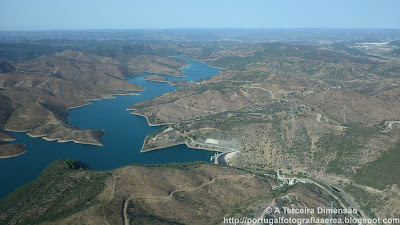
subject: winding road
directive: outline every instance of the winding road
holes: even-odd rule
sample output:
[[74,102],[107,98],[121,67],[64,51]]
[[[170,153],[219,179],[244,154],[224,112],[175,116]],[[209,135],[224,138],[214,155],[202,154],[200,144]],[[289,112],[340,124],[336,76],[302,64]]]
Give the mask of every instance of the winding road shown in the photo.
[[194,188],[188,189],[183,189],[172,191],[169,195],[165,196],[142,195],[133,195],[128,198],[124,203],[123,214],[124,225],[129,225],[130,223],[130,219],[128,215],[127,211],[129,204],[130,201],[134,198],[139,198],[160,199],[166,199],[167,201],[172,199],[173,195],[178,192],[189,192],[198,190],[204,187],[213,183],[217,180],[222,179],[230,179],[245,178],[250,179],[254,177],[249,174],[244,174],[240,175],[221,175],[214,178],[210,181],[202,184],[201,185]]

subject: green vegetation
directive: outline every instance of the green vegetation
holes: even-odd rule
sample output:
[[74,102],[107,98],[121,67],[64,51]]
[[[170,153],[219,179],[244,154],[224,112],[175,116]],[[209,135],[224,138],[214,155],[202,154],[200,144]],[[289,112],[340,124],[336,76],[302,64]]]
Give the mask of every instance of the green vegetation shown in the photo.
[[17,61],[29,60],[39,56],[63,51],[68,49],[80,51],[91,54],[115,58],[123,62],[127,62],[132,56],[141,55],[152,55],[153,53],[152,48],[143,44],[129,44],[121,42],[109,42],[90,40],[83,41],[79,40],[48,40],[44,39],[33,43],[0,43],[0,58]]
[[400,55],[400,48],[399,48],[392,50],[391,53],[396,55]]
[[363,147],[362,143],[361,138],[367,138],[375,132],[376,132],[376,128],[370,128],[357,125],[353,125],[346,129],[346,133],[343,135],[336,135],[331,133],[323,136],[318,140],[316,144],[326,154],[316,154],[316,156],[331,155],[334,157],[328,164],[326,171],[328,173],[332,173],[346,175],[353,175],[350,167],[352,166],[352,158],[357,157],[358,152]]
[[352,76],[352,72],[353,72],[351,68],[341,68],[339,69],[334,71],[328,74],[326,74],[321,78],[324,79],[329,79],[342,80],[346,80]]
[[158,164],[138,164],[140,165],[150,167],[169,167],[181,169],[186,169],[191,167],[195,167],[204,164],[210,164],[209,162],[201,161],[195,161],[193,162],[176,163]]
[[47,221],[52,221],[66,217],[76,212],[81,211],[99,203],[95,198],[104,188],[105,179],[111,174],[108,172],[87,170],[84,165],[76,161],[75,160],[59,160],[54,162],[45,169],[37,179],[19,188],[6,197],[0,200],[0,210],[3,214],[0,224],[8,224],[10,221],[18,218],[24,220],[18,224],[34,224]]
[[68,169],[72,170],[76,170],[85,169],[86,167],[81,163],[77,161],[69,159],[65,159],[67,160],[64,160],[64,164],[68,167]]
[[11,60],[20,61],[28,60],[42,55],[47,54],[53,53],[65,50],[65,48],[50,46],[52,45],[40,45],[36,44],[18,43],[0,43],[0,58],[3,58]]
[[374,65],[369,68],[368,71],[369,72],[373,73],[378,76],[384,78],[397,78],[399,77],[400,65],[396,64],[384,64],[380,65]]
[[0,57],[0,73],[10,73],[15,72],[15,67],[10,63],[5,60],[2,60]]
[[366,212],[369,216],[374,218],[376,217],[372,211],[375,208],[379,205],[379,197],[375,195],[369,193],[365,191],[361,188],[357,187],[352,184],[347,184],[344,186],[344,190],[355,198],[355,200],[360,206],[362,210]]
[[229,120],[224,122],[219,128],[224,131],[230,130],[231,128],[245,125],[255,123],[271,123],[271,121],[270,119],[260,118],[250,118],[246,120]]
[[378,159],[368,164],[361,169],[356,173],[355,178],[356,183],[367,185],[381,190],[385,189],[389,185],[396,184],[400,186],[400,179],[398,179],[400,172],[400,142],[395,147],[390,149],[382,154]]
[[248,64],[259,62],[263,59],[259,56],[262,56],[258,53],[256,53],[252,56],[248,57],[244,57],[232,56],[220,58],[217,60],[212,62],[212,66],[220,67],[225,68],[232,70],[239,70],[243,71],[246,70]]
[[391,41],[390,44],[395,46],[400,47],[400,40],[394,40],[396,41]]
[[298,158],[302,164],[303,163],[305,158],[305,154],[307,154],[311,152],[311,139],[307,132],[306,128],[303,125],[302,127],[295,130],[295,133],[292,144],[293,144],[289,150],[289,151],[293,151],[298,157]]

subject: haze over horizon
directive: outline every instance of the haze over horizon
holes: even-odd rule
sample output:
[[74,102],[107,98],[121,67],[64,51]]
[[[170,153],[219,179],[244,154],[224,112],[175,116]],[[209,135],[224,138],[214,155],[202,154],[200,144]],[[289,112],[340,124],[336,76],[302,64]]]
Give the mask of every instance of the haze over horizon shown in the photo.
[[164,29],[195,28],[368,28],[400,29],[400,15],[397,11],[400,7],[400,1],[390,0],[379,1],[373,0],[364,1],[360,0],[350,1],[341,0],[337,1],[322,1],[311,0],[299,1],[292,0],[278,1],[263,1],[259,0],[239,1],[230,1],[226,0],[216,1],[207,0],[198,2],[178,0],[164,1],[159,0],[139,1],[120,0],[111,2],[103,0],[95,1],[83,1],[74,0],[65,2],[46,0],[33,1],[21,0],[10,1],[0,0],[0,31],[23,30],[65,30],[88,29]]

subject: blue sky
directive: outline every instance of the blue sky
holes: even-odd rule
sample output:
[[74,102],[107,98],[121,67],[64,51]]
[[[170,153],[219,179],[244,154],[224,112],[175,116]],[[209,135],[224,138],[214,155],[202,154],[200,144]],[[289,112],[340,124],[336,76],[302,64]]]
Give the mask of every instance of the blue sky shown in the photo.
[[396,0],[276,0],[148,0],[116,0],[112,1],[98,0],[0,0],[0,30],[45,30],[80,29],[133,29],[176,28],[400,28],[400,1]]

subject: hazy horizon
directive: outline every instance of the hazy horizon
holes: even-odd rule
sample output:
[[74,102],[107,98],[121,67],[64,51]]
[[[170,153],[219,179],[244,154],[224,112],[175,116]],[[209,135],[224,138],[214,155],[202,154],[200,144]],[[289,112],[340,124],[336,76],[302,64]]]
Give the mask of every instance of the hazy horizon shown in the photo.
[[65,31],[162,31],[183,30],[360,30],[364,31],[371,30],[400,30],[400,28],[343,28],[326,28],[322,27],[294,28],[238,28],[220,27],[200,28],[194,27],[180,28],[176,28],[170,27],[172,28],[114,28],[116,29],[110,28],[98,28],[66,29],[38,29],[34,30],[34,29],[28,30],[30,29],[16,30],[0,30],[0,32],[42,32]]
[[275,1],[252,0],[246,1],[230,1],[226,0],[214,1],[208,0],[196,2],[179,0],[163,1],[159,0],[143,1],[134,1],[122,0],[110,2],[105,0],[93,1],[89,0],[85,1],[74,0],[65,2],[46,0],[33,1],[19,0],[12,1],[0,0],[0,31],[26,31],[67,30],[128,30],[137,29],[154,30],[177,29],[400,29],[400,15],[397,11],[400,7],[400,1],[390,0],[379,1],[373,0],[364,1],[360,0],[350,1],[341,0],[337,1],[321,1],[311,0],[297,1],[293,0]]
[[178,28],[173,27],[169,28],[83,28],[57,29],[26,29],[4,30],[0,29],[0,32],[41,32],[64,31],[142,31],[140,30],[147,31],[153,31],[184,30],[240,30],[365,30],[400,30],[400,28],[361,28],[357,27],[347,28],[336,27],[338,28],[318,27],[309,27],[279,28],[281,27],[275,28],[243,28],[237,27],[239,28],[221,27],[192,27]]

